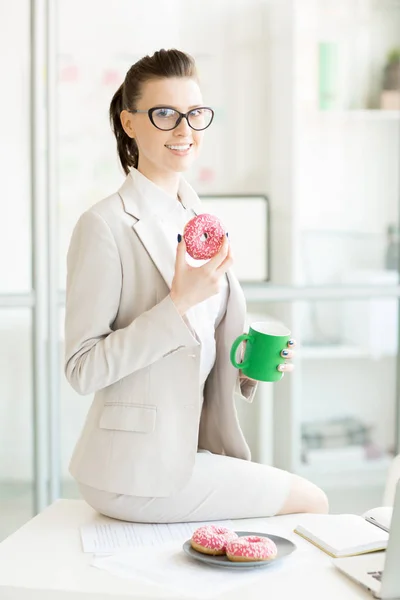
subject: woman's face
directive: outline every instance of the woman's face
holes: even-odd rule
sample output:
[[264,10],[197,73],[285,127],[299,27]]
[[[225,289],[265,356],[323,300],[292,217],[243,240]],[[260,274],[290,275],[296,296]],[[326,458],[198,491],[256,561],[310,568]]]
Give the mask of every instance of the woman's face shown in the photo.
[[[184,117],[176,128],[168,131],[160,130],[153,125],[146,113],[130,113],[124,110],[121,114],[121,120],[125,130],[130,136],[135,138],[139,151],[139,160],[138,169],[145,174],[180,172],[186,171],[190,167],[199,153],[204,132],[191,129]],[[202,98],[199,86],[194,79],[187,77],[178,77],[176,78],[163,78],[146,82],[142,88],[142,94],[135,107],[138,110],[148,110],[154,107],[171,107],[185,114],[194,108],[202,106]]]

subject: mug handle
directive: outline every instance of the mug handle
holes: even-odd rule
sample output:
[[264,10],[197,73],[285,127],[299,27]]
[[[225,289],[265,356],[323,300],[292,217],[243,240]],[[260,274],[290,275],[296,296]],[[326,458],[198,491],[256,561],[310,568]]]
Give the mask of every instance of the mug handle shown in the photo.
[[237,338],[233,343],[230,354],[230,359],[233,366],[239,369],[247,368],[250,362],[249,360],[241,363],[237,363],[236,358],[237,349],[242,342],[248,340],[246,341],[253,342],[252,337],[248,334],[243,334]]

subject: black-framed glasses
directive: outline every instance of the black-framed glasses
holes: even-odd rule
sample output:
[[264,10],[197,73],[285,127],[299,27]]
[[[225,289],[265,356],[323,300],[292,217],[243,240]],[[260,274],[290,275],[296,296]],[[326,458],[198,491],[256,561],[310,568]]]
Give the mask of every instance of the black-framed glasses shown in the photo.
[[164,107],[154,107],[147,110],[128,109],[128,112],[133,113],[142,113],[147,114],[152,124],[157,128],[164,131],[168,131],[174,129],[179,125],[184,117],[187,121],[188,125],[193,129],[197,131],[206,129],[212,122],[214,115],[214,111],[209,107],[197,107],[191,110],[186,113],[182,113],[171,107],[166,106]]

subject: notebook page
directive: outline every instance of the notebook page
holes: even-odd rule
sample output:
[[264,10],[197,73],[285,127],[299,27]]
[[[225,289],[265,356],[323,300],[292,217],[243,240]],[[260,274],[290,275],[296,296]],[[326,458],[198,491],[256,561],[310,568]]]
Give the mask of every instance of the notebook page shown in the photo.
[[364,552],[366,547],[372,547],[376,549],[386,545],[388,538],[388,534],[381,529],[369,523],[363,518],[357,515],[306,515],[302,517],[295,531],[301,533],[314,541],[320,546],[337,553]]

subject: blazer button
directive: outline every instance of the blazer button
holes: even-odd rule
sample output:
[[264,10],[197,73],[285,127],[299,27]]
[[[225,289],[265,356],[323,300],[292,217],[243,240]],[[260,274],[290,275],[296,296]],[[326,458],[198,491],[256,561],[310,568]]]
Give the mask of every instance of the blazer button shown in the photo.
[[196,355],[194,354],[190,354],[189,357],[196,358]]

